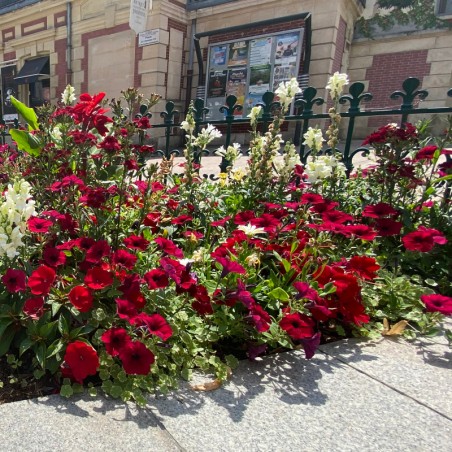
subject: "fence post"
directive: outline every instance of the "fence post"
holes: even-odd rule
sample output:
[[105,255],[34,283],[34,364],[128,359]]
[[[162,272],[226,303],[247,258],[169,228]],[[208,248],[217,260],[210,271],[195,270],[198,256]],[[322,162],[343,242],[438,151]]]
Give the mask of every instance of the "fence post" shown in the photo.
[[428,96],[428,92],[425,90],[416,90],[420,85],[419,79],[412,77],[410,77],[403,82],[402,86],[404,91],[397,90],[393,92],[390,96],[391,99],[395,100],[400,97],[402,98],[403,102],[400,108],[402,112],[401,121],[401,127],[403,128],[408,119],[409,112],[413,109],[413,101],[417,95],[422,101]]
[[[224,146],[226,150],[230,146],[231,140],[231,134],[232,124],[235,118],[234,111],[241,112],[243,109],[243,107],[237,103],[237,97],[233,95],[227,96],[225,105],[220,107],[220,112],[225,113],[226,127],[226,140]],[[220,165],[220,172],[226,172],[227,168],[231,163],[223,156]]]
[[165,132],[165,150],[164,155],[165,159],[170,159],[170,140],[171,130],[174,125],[174,115],[179,112],[174,109],[174,104],[172,101],[168,101],[165,106],[166,110],[160,113],[160,117],[164,118]]

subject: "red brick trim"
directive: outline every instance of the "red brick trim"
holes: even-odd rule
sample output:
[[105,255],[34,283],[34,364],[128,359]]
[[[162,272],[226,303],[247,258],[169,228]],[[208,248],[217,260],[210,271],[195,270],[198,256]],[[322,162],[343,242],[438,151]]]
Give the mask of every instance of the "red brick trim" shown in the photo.
[[[47,29],[47,17],[43,17],[32,21],[21,24],[21,35],[24,36],[30,35]],[[35,26],[36,25],[40,25],[40,27],[31,29],[27,31],[27,28],[30,28]]]
[[62,12],[55,13],[54,16],[54,27],[56,28],[67,25],[67,16],[66,11],[60,11]]
[[3,42],[6,42],[15,39],[15,27],[13,27],[6,29],[2,30],[2,38]]
[[[182,95],[182,90],[184,86],[184,79],[185,51],[185,44],[187,36],[187,28],[188,30],[187,24],[176,20],[169,17],[168,22],[168,29],[170,36],[170,43],[171,41],[171,29],[177,30],[183,33],[183,42],[181,66],[180,80],[179,95],[180,100]],[[169,46],[167,46],[166,58],[169,60]],[[165,86],[167,89],[167,84],[168,78],[167,74],[165,74]]]
[[65,38],[54,41],[55,51],[57,55],[57,63],[55,66],[55,73],[58,77],[58,80],[56,88],[56,98],[58,99],[60,95],[64,90],[68,82],[67,75],[66,52],[66,39]]
[[16,51],[12,51],[12,52],[5,53],[3,56],[3,61],[8,61],[17,59],[16,58]]
[[338,26],[336,41],[335,45],[336,45],[334,58],[332,68],[332,73],[341,71],[342,61],[343,56],[345,48],[346,39],[346,35],[347,25],[345,20],[340,16],[339,28]]
[[[84,56],[81,62],[81,69],[84,74],[84,80],[81,85],[81,91],[86,92],[88,88],[87,78],[88,70],[88,66],[89,40],[94,38],[113,34],[124,31],[129,30],[130,28],[128,23],[124,23],[116,26],[105,29],[88,32],[82,35],[81,39],[82,41],[82,45],[84,48]],[[141,87],[141,76],[138,75],[138,63],[142,56],[142,51],[138,46],[138,39],[135,39],[135,54],[134,75],[134,79],[135,87]]]

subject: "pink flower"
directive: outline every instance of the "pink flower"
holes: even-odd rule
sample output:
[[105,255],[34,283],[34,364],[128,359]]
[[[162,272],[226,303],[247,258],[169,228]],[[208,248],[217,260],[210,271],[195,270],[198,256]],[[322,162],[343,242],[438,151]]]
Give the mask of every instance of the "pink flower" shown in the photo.
[[420,297],[422,302],[425,304],[427,312],[439,312],[446,316],[452,316],[452,297],[445,296],[436,294],[432,294],[430,295],[423,295]]

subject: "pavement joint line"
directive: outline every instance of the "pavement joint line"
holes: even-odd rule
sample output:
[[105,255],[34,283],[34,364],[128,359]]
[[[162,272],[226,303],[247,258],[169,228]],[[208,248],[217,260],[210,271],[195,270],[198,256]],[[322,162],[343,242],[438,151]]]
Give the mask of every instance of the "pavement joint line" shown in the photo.
[[151,407],[149,410],[150,415],[154,418],[157,424],[157,426],[161,428],[164,432],[175,444],[181,452],[187,452],[187,449],[182,446],[176,439],[168,430],[164,424],[159,418],[153,411]]
[[447,420],[452,421],[452,418],[421,401],[417,399],[389,384],[381,380],[354,366],[345,360],[344,360],[337,356],[330,354],[323,350],[319,349],[320,352],[334,359],[339,361],[349,367],[371,379],[406,397],[412,400],[416,403],[434,412]]

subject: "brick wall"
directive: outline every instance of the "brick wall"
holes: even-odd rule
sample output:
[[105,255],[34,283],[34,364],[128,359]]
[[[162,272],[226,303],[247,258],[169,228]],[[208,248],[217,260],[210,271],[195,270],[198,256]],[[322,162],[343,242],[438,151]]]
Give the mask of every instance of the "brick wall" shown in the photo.
[[337,72],[341,72],[343,54],[345,49],[346,35],[347,25],[344,19],[341,16],[337,33],[335,53],[332,68],[332,73]]
[[[412,50],[414,51],[399,52],[382,54],[374,56],[372,66],[367,69],[365,79],[369,81],[368,91],[373,95],[372,101],[366,104],[368,109],[385,108],[390,108],[400,106],[401,102],[400,98],[396,100],[390,99],[390,96],[394,91],[402,89],[402,82],[409,77],[415,77],[419,79],[422,86],[423,77],[430,73],[431,64],[427,62],[427,50]],[[371,127],[379,127],[390,122],[395,122],[395,119],[390,117],[374,117],[369,119],[368,125]]]

